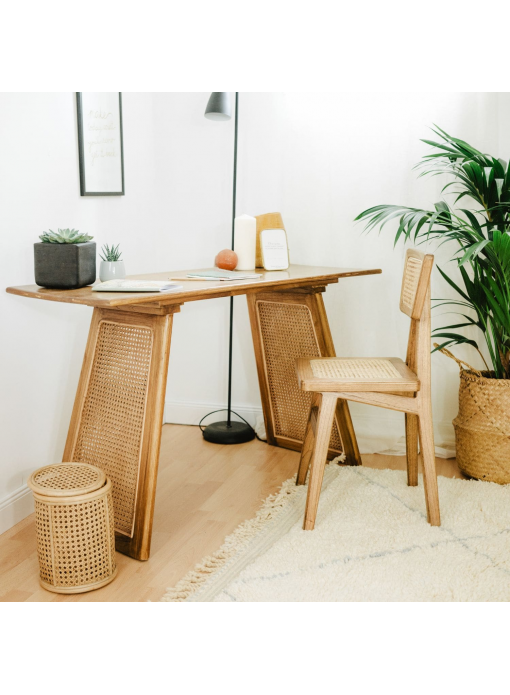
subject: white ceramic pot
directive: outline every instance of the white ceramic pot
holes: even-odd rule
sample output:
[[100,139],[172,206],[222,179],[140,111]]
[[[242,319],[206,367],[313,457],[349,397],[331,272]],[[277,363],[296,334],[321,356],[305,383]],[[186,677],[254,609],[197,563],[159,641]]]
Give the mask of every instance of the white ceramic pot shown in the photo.
[[105,261],[101,261],[99,271],[99,277],[101,282],[103,282],[114,279],[122,279],[126,277],[126,273],[124,263],[124,261],[117,261],[113,262]]

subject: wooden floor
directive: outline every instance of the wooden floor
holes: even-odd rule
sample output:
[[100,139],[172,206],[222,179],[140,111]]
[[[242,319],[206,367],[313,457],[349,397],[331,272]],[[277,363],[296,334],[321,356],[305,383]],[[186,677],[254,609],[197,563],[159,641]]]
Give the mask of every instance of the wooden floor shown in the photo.
[[[197,426],[164,425],[163,430],[151,556],[150,561],[142,563],[117,553],[119,570],[117,578],[108,586],[93,592],[71,596],[64,596],[46,591],[39,586],[35,538],[34,514],[28,517],[0,537],[0,601],[156,601],[203,557],[212,553],[221,545],[224,538],[244,520],[253,516],[264,498],[276,490],[283,481],[296,474],[299,458],[299,453],[270,446],[257,440],[242,445],[221,446],[204,441]],[[405,469],[405,457],[364,455],[362,464],[375,468]],[[454,460],[436,459],[438,474],[450,477],[462,477]]]

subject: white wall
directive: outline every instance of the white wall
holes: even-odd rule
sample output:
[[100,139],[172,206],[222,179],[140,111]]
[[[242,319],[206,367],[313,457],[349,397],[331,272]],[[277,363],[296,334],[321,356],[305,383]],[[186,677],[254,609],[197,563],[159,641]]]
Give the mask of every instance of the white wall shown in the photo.
[[[503,124],[510,111],[508,95],[486,94],[240,94],[238,213],[256,214],[280,209],[287,227],[292,262],[340,266],[374,266],[383,268],[383,276],[345,280],[327,290],[326,301],[338,355],[403,355],[407,338],[407,320],[396,311],[404,249],[392,249],[392,231],[363,237],[352,221],[358,212],[378,202],[428,206],[440,197],[438,179],[418,180],[411,169],[426,149],[419,141],[433,122],[481,148],[505,157],[510,144]],[[75,97],[72,93],[58,94],[0,94],[0,277],[2,286],[33,283],[33,243],[44,229],[71,226],[92,234],[98,243],[121,243],[129,273],[209,266],[218,250],[229,245],[230,230],[233,123],[214,123],[202,118],[208,94],[123,94],[126,196],[81,198],[79,192]],[[0,292],[1,326],[0,367],[0,527],[16,520],[29,509],[23,486],[32,469],[61,458],[92,309],[30,300]],[[188,304],[175,318],[167,399],[167,418],[190,421],[226,399],[227,299]],[[251,415],[260,405],[245,299],[236,299],[234,404]],[[434,413],[440,437],[452,436],[448,424],[456,414],[457,368],[441,356],[433,356]],[[400,435],[400,417],[360,406],[353,409],[356,426],[361,433]],[[445,290],[436,273],[433,282],[434,294]]]

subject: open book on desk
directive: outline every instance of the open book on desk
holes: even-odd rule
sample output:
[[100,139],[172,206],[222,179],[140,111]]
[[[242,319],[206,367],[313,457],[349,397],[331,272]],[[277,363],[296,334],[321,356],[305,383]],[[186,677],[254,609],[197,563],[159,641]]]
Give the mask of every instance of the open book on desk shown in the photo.
[[167,281],[143,280],[115,279],[100,283],[92,287],[92,291],[119,292],[169,292],[182,289],[182,286],[176,282]]

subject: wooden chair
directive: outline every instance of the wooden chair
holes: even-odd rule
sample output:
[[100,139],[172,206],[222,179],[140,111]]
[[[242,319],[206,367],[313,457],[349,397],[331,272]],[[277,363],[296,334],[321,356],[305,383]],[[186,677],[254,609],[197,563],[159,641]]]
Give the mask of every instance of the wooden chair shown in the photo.
[[418,430],[420,439],[427,514],[430,525],[440,526],[440,517],[437,484],[431,403],[430,348],[430,278],[434,257],[412,249],[406,253],[399,309],[411,318],[406,363],[397,358],[313,358],[297,360],[297,371],[300,389],[314,392],[297,476],[296,485],[303,485],[311,462],[311,469],[303,528],[311,531],[314,527],[337,400],[344,399],[404,412],[405,418],[408,486],[418,485]]

